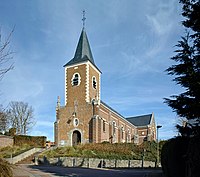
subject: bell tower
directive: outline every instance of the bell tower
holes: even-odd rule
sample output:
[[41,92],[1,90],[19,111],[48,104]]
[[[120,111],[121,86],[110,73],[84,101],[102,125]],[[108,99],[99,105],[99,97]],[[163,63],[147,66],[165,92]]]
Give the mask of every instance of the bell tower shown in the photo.
[[86,33],[85,29],[83,28],[80,36],[76,50],[74,56],[69,62],[64,65],[65,71],[65,106],[72,106],[77,102],[82,104],[91,103],[93,100],[98,101],[100,100],[100,84],[101,72],[97,67],[94,62],[88,39]]
[[83,12],[83,27],[81,33],[75,52],[74,57],[68,62],[64,65],[65,75],[65,105],[60,107],[60,103],[59,98],[57,103],[56,112],[56,121],[54,125],[55,131],[55,141],[57,146],[69,145],[70,146],[76,145],[80,143],[88,143],[94,141],[93,129],[94,129],[93,120],[100,104],[101,72],[95,64],[89,43],[85,29],[85,12]]

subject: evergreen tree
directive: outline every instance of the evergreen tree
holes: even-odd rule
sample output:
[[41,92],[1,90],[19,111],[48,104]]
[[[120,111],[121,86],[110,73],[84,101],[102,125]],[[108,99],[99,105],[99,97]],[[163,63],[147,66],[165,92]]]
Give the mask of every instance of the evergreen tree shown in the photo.
[[185,28],[187,32],[186,36],[181,38],[181,39],[176,46],[178,48],[175,52],[177,53],[174,57],[170,58],[178,64],[173,65],[166,70],[169,75],[173,75],[176,77],[172,80],[174,81],[185,89],[185,91],[178,95],[174,95],[169,98],[165,98],[165,102],[176,112],[178,116],[187,120],[186,126],[176,125],[182,135],[190,136],[193,135],[200,135],[200,4],[199,0],[179,0],[182,5],[182,16],[186,18],[182,23]]

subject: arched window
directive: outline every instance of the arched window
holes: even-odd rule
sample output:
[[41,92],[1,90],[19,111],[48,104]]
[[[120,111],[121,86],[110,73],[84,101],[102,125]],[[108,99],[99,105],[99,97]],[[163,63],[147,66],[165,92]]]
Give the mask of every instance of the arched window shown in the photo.
[[79,73],[75,73],[72,78],[72,86],[78,86],[80,83],[80,78],[81,80]]
[[97,83],[96,78],[97,77],[93,76],[92,81],[93,88],[96,89],[97,87]]
[[103,120],[103,132],[106,132],[106,122],[107,121]]
[[131,137],[130,130],[128,128],[127,135],[127,140],[125,141],[130,142],[131,141]]
[[73,84],[74,86],[78,85],[79,81],[79,75],[77,74],[76,73],[73,79]]
[[117,122],[113,121],[113,134],[114,136],[116,132],[115,127],[116,129],[116,123]]
[[121,134],[123,140],[124,138],[124,127],[122,125],[121,130]]

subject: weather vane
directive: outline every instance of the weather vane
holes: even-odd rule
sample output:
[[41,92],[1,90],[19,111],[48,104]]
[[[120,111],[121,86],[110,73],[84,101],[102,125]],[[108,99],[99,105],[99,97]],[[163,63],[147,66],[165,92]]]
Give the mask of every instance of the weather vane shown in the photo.
[[82,17],[83,25],[83,29],[85,26],[85,19],[86,21],[85,14],[85,10],[83,10],[83,19]]

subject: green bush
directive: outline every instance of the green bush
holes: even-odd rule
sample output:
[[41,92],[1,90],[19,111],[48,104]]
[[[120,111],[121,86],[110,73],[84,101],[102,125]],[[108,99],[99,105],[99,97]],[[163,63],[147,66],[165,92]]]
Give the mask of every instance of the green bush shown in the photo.
[[177,137],[170,140],[164,145],[162,151],[161,156],[161,160],[163,171],[166,177],[199,177],[200,161],[199,162],[200,156],[200,150],[199,152],[200,146],[200,139],[199,135],[194,137]]
[[189,177],[199,177],[200,163],[200,137],[198,136],[190,138],[190,140],[187,153],[186,160],[186,166],[187,164],[186,171],[186,176]]
[[189,142],[189,138],[187,137],[178,137],[171,139],[163,145],[162,151],[161,154],[161,161],[163,172],[164,173],[166,177],[184,177],[186,172],[186,157],[188,149]]
[[44,136],[33,136],[21,135],[18,135],[14,136],[14,145],[18,146],[22,146],[23,144],[27,144],[34,147],[45,147],[46,145],[46,137]]

